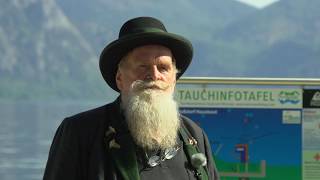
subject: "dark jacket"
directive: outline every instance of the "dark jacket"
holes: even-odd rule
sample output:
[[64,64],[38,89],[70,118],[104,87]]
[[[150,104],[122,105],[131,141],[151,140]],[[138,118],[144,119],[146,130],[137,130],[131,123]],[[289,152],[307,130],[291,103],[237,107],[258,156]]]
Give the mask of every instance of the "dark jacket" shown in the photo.
[[[107,146],[105,140],[105,133],[109,126],[112,126],[119,135],[127,135],[129,133],[120,109],[119,97],[115,102],[106,105],[92,110],[87,111],[65,119],[58,128],[55,135],[51,146],[43,180],[118,180],[122,179],[113,162],[110,154],[107,150]],[[143,168],[143,166],[139,166],[139,173],[142,180],[147,179],[151,179],[155,180],[159,179],[164,180],[170,179],[174,180],[181,179],[196,179],[193,171],[189,163],[183,150],[182,150],[172,159],[168,160],[153,168]],[[213,160],[210,146],[206,134],[194,123],[185,117],[181,116],[183,125],[197,141],[200,151],[205,154],[208,160],[207,166],[210,178],[209,179],[214,180],[218,179],[217,172]]]

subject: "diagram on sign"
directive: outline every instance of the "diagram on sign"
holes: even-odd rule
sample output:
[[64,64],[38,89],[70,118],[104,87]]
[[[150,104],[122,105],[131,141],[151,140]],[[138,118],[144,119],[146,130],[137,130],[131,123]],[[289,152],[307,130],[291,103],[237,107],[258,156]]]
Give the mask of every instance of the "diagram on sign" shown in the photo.
[[[301,124],[291,123],[284,123],[283,118],[283,110],[279,109],[267,109],[225,108],[181,108],[181,112],[192,119],[204,129],[208,136],[219,172],[222,178],[227,180],[236,178],[245,180],[258,178],[263,179],[267,177],[275,180],[285,176],[290,177],[292,176],[301,177],[296,174],[301,173]],[[207,112],[216,112],[207,114],[201,113],[189,113],[192,112]],[[293,177],[292,180],[297,179]]]

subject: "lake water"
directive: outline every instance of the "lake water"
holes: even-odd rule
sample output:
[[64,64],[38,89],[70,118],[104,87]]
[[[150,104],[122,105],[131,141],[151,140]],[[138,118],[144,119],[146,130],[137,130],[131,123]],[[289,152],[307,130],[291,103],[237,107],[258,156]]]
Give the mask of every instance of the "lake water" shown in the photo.
[[55,132],[61,121],[66,117],[104,104],[103,102],[70,102],[66,103],[58,102],[0,102],[0,180],[37,180],[42,179],[43,174],[51,142]]

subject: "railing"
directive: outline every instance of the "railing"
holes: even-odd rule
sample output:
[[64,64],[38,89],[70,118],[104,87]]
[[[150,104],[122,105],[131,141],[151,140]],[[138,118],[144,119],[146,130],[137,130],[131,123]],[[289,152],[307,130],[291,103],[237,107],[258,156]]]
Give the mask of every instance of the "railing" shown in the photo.
[[180,84],[222,84],[243,85],[268,85],[299,86],[320,86],[320,78],[259,78],[239,77],[181,77],[177,82]]

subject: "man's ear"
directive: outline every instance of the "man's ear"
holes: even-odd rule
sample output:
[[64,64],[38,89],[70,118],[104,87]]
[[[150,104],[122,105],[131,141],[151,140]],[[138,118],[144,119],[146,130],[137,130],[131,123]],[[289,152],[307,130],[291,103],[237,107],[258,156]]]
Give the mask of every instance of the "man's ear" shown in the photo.
[[122,80],[122,74],[118,68],[116,75],[115,80],[116,78],[116,84],[118,89],[121,91],[123,87],[122,84],[123,83]]

